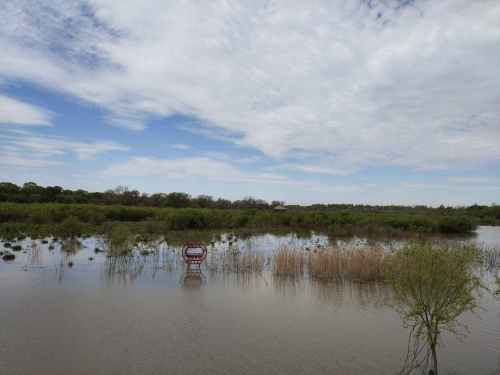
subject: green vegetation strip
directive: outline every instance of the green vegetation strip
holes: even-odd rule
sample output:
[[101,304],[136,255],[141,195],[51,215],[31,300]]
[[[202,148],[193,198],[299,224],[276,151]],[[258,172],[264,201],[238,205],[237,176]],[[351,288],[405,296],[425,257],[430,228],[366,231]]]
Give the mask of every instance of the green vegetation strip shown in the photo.
[[25,204],[15,203],[0,203],[0,234],[7,235],[41,233],[57,233],[63,235],[70,235],[66,230],[84,233],[92,233],[105,232],[108,223],[134,223],[136,228],[153,233],[163,233],[174,230],[239,229],[262,229],[279,228],[302,229],[320,229],[335,235],[352,235],[360,232],[375,233],[386,231],[395,232],[462,234],[472,232],[476,227],[476,219],[466,216],[442,213],[426,214],[407,212],[359,212],[346,210],[332,211],[293,209],[281,213],[270,209],[230,209],[137,207],[114,205],[40,203]]

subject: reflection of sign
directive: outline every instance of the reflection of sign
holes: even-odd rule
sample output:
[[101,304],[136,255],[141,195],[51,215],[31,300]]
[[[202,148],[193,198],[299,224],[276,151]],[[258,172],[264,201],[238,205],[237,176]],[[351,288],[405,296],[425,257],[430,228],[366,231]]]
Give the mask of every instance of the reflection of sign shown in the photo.
[[190,269],[192,265],[200,266],[200,265],[206,257],[207,253],[206,247],[201,244],[197,243],[188,243],[183,247],[182,252],[182,256],[185,262]]
[[185,288],[193,289],[197,289],[200,288],[203,282],[201,272],[187,272],[184,277],[183,280],[183,284]]

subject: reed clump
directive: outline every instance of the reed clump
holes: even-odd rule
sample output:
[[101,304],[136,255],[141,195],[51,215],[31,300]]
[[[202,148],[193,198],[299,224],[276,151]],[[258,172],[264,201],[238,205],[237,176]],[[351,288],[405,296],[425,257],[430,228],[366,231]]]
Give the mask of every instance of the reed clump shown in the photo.
[[276,276],[290,276],[294,277],[303,275],[306,261],[305,260],[305,256],[303,251],[289,248],[283,247],[276,252],[273,257],[273,271]]
[[222,270],[225,272],[230,272],[247,274],[254,273],[259,273],[263,271],[265,262],[265,259],[263,255],[257,252],[248,250],[243,252],[237,251],[231,249],[222,254]]
[[245,251],[239,258],[239,272],[244,273],[258,273],[263,271],[264,265],[264,256],[259,253],[251,251]]
[[330,280],[342,278],[346,268],[347,258],[342,250],[332,248],[314,252],[309,257],[308,262],[309,270],[311,277],[318,279]]
[[385,251],[380,247],[374,247],[367,249],[358,249],[351,252],[349,258],[349,262],[348,273],[351,278],[357,281],[367,282],[372,281],[380,281],[384,280]]
[[318,279],[330,280],[339,279],[348,279],[361,282],[380,281],[384,280],[384,266],[386,257],[383,249],[379,247],[354,249],[329,248],[312,253],[309,257],[308,264],[311,277]]

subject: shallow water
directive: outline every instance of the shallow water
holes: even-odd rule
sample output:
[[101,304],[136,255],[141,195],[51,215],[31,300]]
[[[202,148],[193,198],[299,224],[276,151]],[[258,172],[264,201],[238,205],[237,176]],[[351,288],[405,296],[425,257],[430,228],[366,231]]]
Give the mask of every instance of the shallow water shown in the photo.
[[[384,285],[345,283],[324,284],[312,282],[306,278],[293,280],[274,278],[270,271],[248,276],[212,272],[205,266],[201,275],[186,274],[176,248],[163,244],[157,256],[142,257],[137,255],[127,264],[111,264],[104,254],[94,254],[96,238],[83,239],[83,248],[74,255],[63,255],[58,246],[52,251],[38,241],[33,252],[31,240],[22,241],[26,254],[20,252],[14,262],[0,262],[0,374],[313,374],[397,374],[405,358],[409,333],[391,304],[391,289]],[[459,321],[468,326],[469,333],[460,340],[452,335],[443,335],[438,355],[441,374],[500,374],[500,302],[488,293],[482,293],[480,312],[464,314]],[[232,242],[243,251],[248,248],[268,254],[283,244],[311,248],[326,246],[329,239],[318,234],[306,239],[295,236],[260,235]],[[500,228],[481,227],[476,238],[470,239],[491,248],[500,248]],[[224,235],[212,248],[210,256],[230,246]],[[365,240],[353,239],[349,245],[363,246]],[[491,283],[491,273],[483,272],[485,283]]]

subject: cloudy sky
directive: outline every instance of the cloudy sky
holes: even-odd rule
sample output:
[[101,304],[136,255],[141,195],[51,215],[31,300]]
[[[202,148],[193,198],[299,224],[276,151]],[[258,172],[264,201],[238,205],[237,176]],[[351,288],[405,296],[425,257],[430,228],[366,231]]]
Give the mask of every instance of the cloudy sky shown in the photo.
[[0,15],[0,181],[28,182],[102,191],[120,184],[151,193],[177,191],[236,199],[249,195],[270,200],[278,199],[293,203],[332,202],[422,204],[462,204],[500,202],[500,0],[347,0],[277,1],[54,0],[3,0]]

